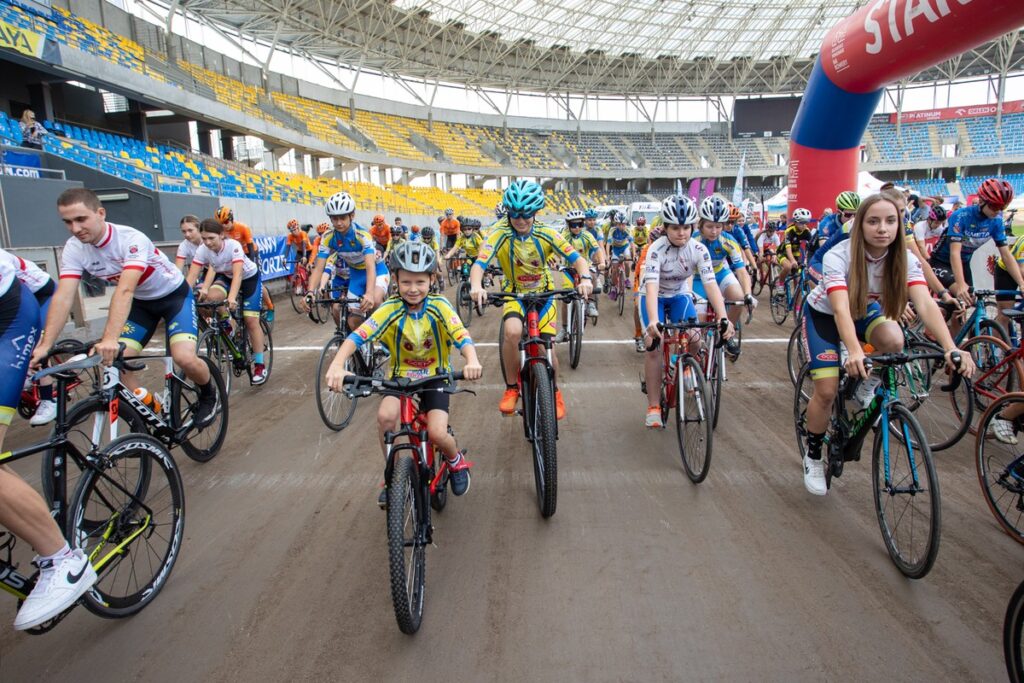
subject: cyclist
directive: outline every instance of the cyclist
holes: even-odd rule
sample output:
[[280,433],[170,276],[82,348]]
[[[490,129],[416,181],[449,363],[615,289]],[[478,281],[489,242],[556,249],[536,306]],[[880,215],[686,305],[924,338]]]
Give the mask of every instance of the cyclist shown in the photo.
[[633,284],[634,304],[633,308],[634,328],[634,340],[636,351],[643,354],[646,350],[643,339],[643,329],[640,312],[640,298],[643,293],[643,268],[648,250],[652,244],[664,234],[662,217],[659,213],[652,222],[652,226],[648,236],[648,242],[639,252],[633,275]]
[[440,234],[444,236],[444,250],[449,250],[453,247],[460,233],[461,223],[462,218],[454,218],[454,210],[451,208],[446,208],[444,219],[439,223]]
[[728,210],[728,218],[723,229],[722,233],[725,237],[734,241],[739,247],[745,263],[752,271],[755,264],[753,253],[751,248],[751,244],[741,226],[743,216],[738,207],[727,202]]
[[[540,184],[526,180],[515,180],[504,192],[503,201],[508,217],[499,221],[483,245],[470,273],[471,296],[478,305],[486,304],[487,294],[482,285],[485,270],[490,262],[496,258],[503,273],[505,291],[535,293],[553,290],[553,277],[546,263],[551,256],[559,254],[575,267],[581,280],[577,288],[582,296],[589,297],[592,291],[592,280],[587,262],[553,229],[537,221],[535,216],[547,203]],[[506,376],[514,381],[518,374],[519,352],[518,345],[521,338],[526,312],[523,302],[513,300],[505,303],[503,313],[504,335],[502,339]],[[554,335],[555,313],[553,302],[549,300],[541,310],[539,323],[541,335]],[[503,414],[514,414],[519,395],[518,384],[507,384],[499,408]],[[557,419],[565,416],[565,405],[560,389],[555,390]],[[552,355],[552,364],[557,377],[558,367],[557,354]]]
[[787,227],[781,238],[781,247],[776,257],[781,268],[775,287],[781,289],[785,280],[789,274],[802,265],[806,256],[812,237],[808,224],[811,219],[810,210],[799,208],[793,212],[793,224]]
[[[325,211],[331,222],[333,228],[323,235],[311,282],[319,282],[327,260],[333,254],[338,254],[338,268],[346,262],[350,269],[349,296],[361,299],[361,304],[349,304],[350,317],[348,322],[353,330],[358,326],[357,312],[367,315],[384,301],[390,279],[386,263],[377,260],[373,240],[355,221],[356,204],[347,192],[342,191],[331,196],[325,204]],[[304,308],[308,314],[309,304],[305,301]]]
[[[1014,281],[1007,268],[1002,256],[997,259],[994,271],[994,281],[995,289],[1004,291],[1016,289]],[[1010,322],[1003,311],[1017,307],[1020,311],[1020,306],[1014,306],[1017,298],[1013,295],[997,294],[996,298],[999,311],[997,318],[998,322],[1006,329],[1010,329]],[[1024,273],[1024,234],[1016,239],[1009,251],[1017,263],[1018,269]],[[1009,422],[997,418],[1003,429],[1001,433],[1005,435],[1005,426]],[[1012,424],[1009,432],[1012,437]],[[937,210],[933,208],[933,213]]]
[[200,299],[216,303],[225,301],[231,311],[237,309],[241,297],[242,313],[253,351],[253,368],[252,384],[259,385],[266,381],[266,372],[264,360],[264,337],[259,318],[262,298],[262,278],[260,270],[244,253],[239,242],[224,236],[224,226],[216,220],[207,219],[202,222],[200,227],[203,243],[197,250],[187,277],[190,288],[195,285],[202,270],[206,268],[205,279],[198,292]]
[[584,213],[584,224],[586,229],[594,238],[603,253],[605,250],[605,237],[604,233],[597,225],[598,212],[594,208],[589,208]]
[[[729,204],[719,197],[709,196],[701,202],[699,210],[698,233],[697,239],[709,252],[718,288],[726,298],[733,301],[742,299],[752,307],[756,307],[756,299],[752,296],[750,278],[744,264],[744,258],[736,242],[723,235],[724,228],[729,218]],[[738,355],[739,348],[735,339],[729,339],[726,343],[726,350],[731,359],[735,360]],[[700,299],[707,299],[703,282],[695,282],[693,286],[693,294]],[[740,307],[734,307],[727,312],[731,323],[735,325],[741,312]]]
[[[634,241],[633,236],[627,227],[625,214],[620,211],[615,211],[611,217],[611,225],[606,240],[606,260],[611,266],[620,261],[624,262],[627,278],[630,271],[630,262],[634,256]],[[627,284],[626,282],[618,282],[617,287],[620,295],[624,295]]]
[[323,236],[330,228],[330,224],[325,222],[318,224],[316,229],[317,235],[312,242],[312,250],[311,252],[314,259],[319,251],[320,245]]
[[[19,610],[14,623],[15,630],[31,629],[56,616],[74,604],[96,582],[97,577],[88,557],[79,549],[72,550],[50,513],[50,509],[40,495],[10,468],[2,467],[0,471],[0,525],[30,544],[37,554],[32,563],[41,571],[37,583]],[[0,450],[20,399],[20,393],[29,369],[29,355],[40,334],[39,305],[29,289],[20,282],[10,261],[0,258]]]
[[[728,321],[724,299],[716,281],[711,255],[705,245],[692,237],[694,224],[698,222],[698,209],[693,200],[680,194],[667,197],[662,203],[661,213],[665,232],[646,251],[639,308],[645,332],[646,347],[652,347],[654,339],[662,339],[658,323],[678,323],[698,317],[692,299],[691,279],[696,274],[705,286],[706,296],[719,321]],[[645,424],[648,428],[663,428],[659,404],[662,382],[662,358],[655,348],[645,354],[645,374],[648,402]],[[733,326],[729,322],[724,336],[727,340],[732,338]]]
[[406,241],[404,230],[399,224],[391,227],[390,236],[390,240],[387,249],[385,250],[384,257],[385,263],[390,262],[390,255],[398,245]]
[[847,190],[840,193],[836,198],[836,211],[828,214],[819,222],[816,235],[817,247],[821,247],[837,234],[843,231],[843,225],[853,218],[860,203],[860,196],[856,192]]
[[383,215],[378,214],[373,217],[371,223],[370,234],[375,243],[375,249],[379,255],[383,256],[386,251],[391,235],[390,226],[388,226]]
[[946,228],[946,223],[948,216],[947,212],[941,205],[936,203],[929,208],[925,219],[920,221],[914,225],[914,236],[920,251],[930,258],[932,251]]
[[[407,233],[407,227],[403,223],[403,218],[395,216],[392,227],[400,228],[400,231],[403,236]],[[394,231],[392,229],[391,234],[394,235]]]
[[756,268],[757,262],[756,256],[757,244],[755,236],[755,231],[756,223],[753,222],[753,217],[752,213],[740,214],[735,226],[741,230],[746,238],[749,249],[751,253],[747,254],[753,259],[749,264],[750,269]]
[[639,215],[636,219],[636,224],[633,230],[633,239],[635,250],[638,253],[643,247],[647,245],[649,237],[649,228],[648,228],[645,216]]
[[[584,213],[576,208],[565,213],[566,227],[561,236],[581,255],[590,260],[594,266],[594,270],[599,273],[604,270],[604,255],[593,236],[584,227]],[[597,318],[599,312],[592,297],[587,303],[587,316]],[[564,341],[566,329],[562,327],[556,337],[556,341]],[[565,302],[560,302],[560,311],[564,320],[566,315],[566,306]],[[574,286],[571,276],[566,274],[566,287]]]
[[[473,342],[456,312],[445,297],[428,294],[436,269],[436,253],[424,244],[404,242],[392,250],[390,267],[396,278],[398,294],[387,301],[343,342],[326,375],[328,386],[335,391],[342,391],[344,377],[350,374],[345,368],[347,362],[366,341],[377,340],[386,347],[392,359],[390,376],[420,379],[450,371],[449,350],[453,344],[460,350],[465,360],[463,375],[468,380],[480,379],[482,371]],[[440,380],[437,387],[427,385],[419,394],[419,407],[427,416],[428,439],[443,453],[451,472],[452,492],[458,496],[465,494],[470,485],[469,469],[472,465],[448,430],[449,394],[442,391]],[[381,399],[377,417],[381,445],[383,450],[384,432],[398,430],[400,401],[397,397],[388,396]],[[386,490],[377,501],[382,506],[386,505]]]
[[774,221],[767,221],[764,230],[760,232],[757,238],[758,257],[762,259],[773,258],[781,245],[781,239],[776,229],[776,225]]
[[[287,227],[288,234],[286,238],[285,249],[285,261],[296,261],[296,268],[306,266],[313,251],[313,248],[305,231],[302,230],[300,224],[295,218],[288,222]],[[290,258],[293,250],[295,255],[294,258]]]
[[440,246],[438,238],[433,228],[429,226],[425,226],[421,232],[421,241],[431,247],[436,252],[440,252]]
[[[110,300],[107,320],[101,339],[93,348],[109,365],[119,352],[119,342],[126,345],[125,357],[137,355],[149,342],[161,320],[165,323],[167,342],[173,360],[199,388],[199,398],[195,415],[195,424],[200,427],[209,425],[218,410],[218,398],[207,364],[196,355],[197,320],[192,291],[182,274],[144,234],[132,228],[107,222],[105,209],[95,193],[85,188],[69,188],[58,197],[57,204],[60,215],[72,236],[64,246],[58,286],[50,305],[43,338],[32,355],[32,367],[38,367],[63,329],[84,270],[117,286]],[[122,380],[131,390],[139,387],[132,373],[122,373]]]
[[202,243],[199,227],[201,221],[197,216],[189,214],[184,216],[180,222],[180,229],[184,238],[176,250],[175,263],[176,267],[184,273],[187,273],[194,256],[196,250]]
[[[903,333],[896,321],[903,313],[909,298],[929,331],[945,351],[948,365],[950,353],[956,348],[935,301],[931,298],[919,261],[906,247],[899,204],[887,195],[876,194],[862,201],[852,222],[849,238],[836,245],[824,257],[821,280],[806,298],[802,326],[807,345],[814,388],[806,413],[807,451],[803,464],[805,488],[814,495],[825,495],[827,491],[821,453],[824,436],[839,380],[840,340],[846,346],[848,355],[843,367],[852,378],[867,378],[861,342],[869,343],[880,353],[899,352],[904,346]],[[975,366],[966,352],[962,357],[960,373],[969,378]]]
[[409,227],[411,228],[407,236],[407,240],[411,242],[416,242],[421,239],[420,228],[418,225],[414,224]]
[[[228,206],[221,206],[214,217],[225,227],[224,235],[240,243],[246,256],[258,267],[260,262],[258,246],[254,239],[251,229],[246,225],[234,219],[233,211]],[[267,288],[262,288],[262,306],[265,311],[266,320],[270,323],[274,321],[274,304]]]
[[444,260],[449,263],[452,258],[458,255],[460,251],[464,252],[467,260],[471,262],[476,260],[484,240],[479,230],[474,227],[479,223],[465,221],[460,224],[460,235],[451,249],[444,254]]

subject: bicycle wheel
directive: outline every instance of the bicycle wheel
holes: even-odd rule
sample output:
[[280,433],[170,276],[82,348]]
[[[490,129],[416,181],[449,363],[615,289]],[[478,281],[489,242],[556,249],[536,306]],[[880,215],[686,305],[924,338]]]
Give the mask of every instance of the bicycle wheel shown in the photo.
[[[1024,544],[1024,455],[1021,444],[1006,444],[989,434],[989,427],[999,414],[1009,406],[1018,406],[1024,402],[1024,393],[1014,393],[995,399],[978,423],[975,450],[977,475],[986,503],[996,520],[1006,533],[1019,543]],[[1024,438],[1019,434],[1021,427],[1019,418],[1012,420],[1014,438],[1024,443]]]
[[772,319],[776,324],[781,326],[785,321],[789,313],[785,289],[776,289],[771,293],[770,302],[770,311]]
[[298,314],[303,314],[302,301],[305,295],[305,292],[301,285],[297,276],[293,275],[288,278],[289,298],[294,311]]
[[583,335],[584,317],[585,313],[583,299],[573,299],[569,304],[568,312],[570,313],[568,331],[568,339],[569,345],[570,365],[572,369],[577,369],[581,356]]
[[549,518],[555,513],[557,501],[557,471],[556,418],[553,386],[546,367],[541,363],[534,363],[531,368],[531,408],[533,412],[533,437],[532,444],[535,481],[538,503],[542,517]]
[[[344,337],[336,335],[327,342],[322,350],[318,361],[316,379],[316,402],[318,411],[322,420],[327,427],[334,431],[340,431],[349,425],[355,410],[358,399],[349,397],[344,391],[337,392],[330,389],[326,381],[326,373],[341,346],[344,341]],[[350,358],[346,363],[345,369],[350,372],[356,372],[354,360]]]
[[805,363],[799,371],[795,382],[794,403],[794,420],[799,454],[802,461],[806,453],[806,412],[808,404],[813,393],[813,379],[811,375],[809,363]]
[[722,347],[710,349],[713,354],[713,364],[708,377],[708,381],[711,401],[710,405],[712,428],[717,428],[720,411],[722,388],[724,377],[724,351]]
[[1005,328],[998,321],[993,318],[986,318],[978,321],[978,327],[979,331],[977,336],[984,335],[993,336],[1010,345],[1010,336]]
[[805,349],[801,332],[803,326],[797,326],[791,334],[787,347],[787,366],[791,381],[794,386],[797,386],[797,380],[799,371],[808,360],[806,349]]
[[[84,472],[69,507],[66,535],[73,547],[80,547],[90,559],[99,577],[96,583],[83,597],[85,606],[90,612],[106,618],[121,618],[137,613],[153,600],[166,583],[180,551],[184,528],[184,490],[178,469],[171,455],[161,443],[149,435],[129,434],[116,439],[106,446],[94,463],[95,468]],[[146,486],[139,485],[144,478]]]
[[625,278],[620,276],[620,286],[618,287],[617,302],[618,313],[620,317],[623,315],[625,307],[625,301],[628,295],[628,290],[624,287]]
[[[68,430],[67,438],[77,449],[83,455],[104,447],[111,442],[108,404],[100,396],[92,395],[67,409],[65,420]],[[136,410],[128,403],[119,402],[114,432],[118,436],[133,433],[147,434],[146,423]],[[43,452],[41,460],[41,488],[47,504],[52,507],[54,490],[51,473],[58,450],[50,449]],[[66,492],[68,499],[74,494],[81,472],[74,459],[67,457],[66,462]],[[51,442],[55,437],[55,430],[51,429]]]
[[202,333],[197,344],[198,355],[205,357],[213,361],[221,375],[226,395],[230,393],[233,374],[233,360],[230,352],[218,333],[211,328]]
[[473,303],[470,297],[470,286],[469,282],[461,282],[458,287],[456,297],[457,310],[465,327],[468,329],[471,323],[473,311]]
[[266,379],[269,380],[272,371],[274,354],[272,336],[270,328],[266,321],[261,318],[260,323],[264,336],[264,362],[266,375]]
[[960,347],[970,353],[978,369],[973,378],[975,397],[975,407],[980,411],[985,411],[993,400],[1003,395],[1019,390],[1024,384],[1024,367],[1017,358],[1008,358],[1012,351],[1007,344],[996,337],[988,336],[979,336],[969,339]]
[[[199,462],[207,462],[217,455],[222,447],[227,434],[229,413],[229,403],[227,393],[219,370],[209,358],[201,357],[208,367],[218,398],[218,408],[212,421],[202,428],[191,427],[180,445],[188,457]],[[171,377],[171,406],[170,413],[172,425],[176,430],[192,421],[198,404],[199,396],[199,389],[190,379]]]
[[1016,589],[1009,602],[1004,620],[1003,637],[1004,658],[1010,683],[1022,683],[1024,679],[1024,643],[1022,643],[1022,633],[1024,633],[1024,581]]
[[885,545],[894,564],[907,577],[917,579],[924,577],[933,566],[939,549],[941,521],[939,484],[930,449],[923,431],[911,412],[903,405],[895,403],[888,406],[888,424],[876,429],[872,451],[873,494],[878,521]]
[[502,318],[499,322],[499,330],[497,344],[499,359],[499,364],[505,386],[510,384],[505,367],[504,356],[504,321]]
[[[974,397],[973,386],[969,380],[962,380],[955,391],[948,394],[940,388],[951,379],[942,360],[915,358],[900,366],[901,380],[897,385],[901,402],[914,414],[927,436],[932,452],[944,450],[958,442],[968,430],[974,413]],[[935,344],[912,339],[907,346],[908,354],[941,353],[941,347]]]
[[752,293],[755,297],[760,295],[764,286],[764,271],[763,267],[759,267],[754,272],[754,277],[752,278],[751,289]]
[[403,456],[397,458],[388,489],[387,526],[390,584],[395,616],[401,631],[406,634],[413,634],[420,628],[424,603],[426,559],[426,540],[424,531],[430,519],[422,494],[419,469],[412,457]]
[[712,453],[712,425],[709,419],[707,387],[700,366],[692,356],[678,359],[676,374],[676,416],[677,438],[684,470],[692,482],[696,484],[702,482],[706,477],[709,471]]

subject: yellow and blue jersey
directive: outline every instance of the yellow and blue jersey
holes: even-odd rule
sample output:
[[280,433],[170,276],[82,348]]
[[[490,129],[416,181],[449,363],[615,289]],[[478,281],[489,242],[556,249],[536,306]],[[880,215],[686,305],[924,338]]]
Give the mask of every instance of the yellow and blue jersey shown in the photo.
[[592,234],[585,229],[581,231],[578,235],[574,235],[567,227],[562,233],[562,237],[580,254],[589,259],[593,258],[594,253],[598,250],[598,245],[597,241]]
[[552,275],[547,263],[552,256],[560,256],[572,264],[581,256],[555,229],[536,221],[530,231],[524,235],[518,234],[505,217],[495,225],[491,234],[481,246],[475,265],[485,268],[495,258],[504,274],[506,291],[525,292],[547,291],[554,289]]
[[467,344],[473,343],[458,314],[447,299],[441,296],[428,295],[417,312],[411,311],[406,303],[399,297],[395,296],[386,301],[347,338],[358,346],[375,339],[389,351],[391,358],[391,378],[402,377],[417,379],[450,372],[450,350],[453,345],[460,349]]
[[484,241],[483,235],[479,232],[474,230],[468,236],[465,234],[460,234],[455,243],[454,248],[457,250],[464,250],[468,258],[476,259],[480,249]]
[[745,267],[744,259],[738,244],[733,239],[721,234],[715,241],[708,241],[699,235],[696,239],[706,247],[711,257],[714,273],[719,274],[727,265],[733,272]]
[[610,247],[613,253],[619,254],[623,253],[634,240],[633,236],[628,229],[622,230],[614,227],[608,234],[606,242]]
[[[1019,266],[1024,267],[1024,235],[1017,238],[1010,250],[1013,257],[1017,262]],[[997,260],[997,264],[1000,269],[1007,270],[1002,256],[999,256]]]
[[344,232],[330,230],[325,233],[320,241],[318,258],[326,259],[335,253],[348,264],[353,270],[365,270],[365,256],[375,256],[376,252],[373,239],[369,233],[363,230],[354,223]]

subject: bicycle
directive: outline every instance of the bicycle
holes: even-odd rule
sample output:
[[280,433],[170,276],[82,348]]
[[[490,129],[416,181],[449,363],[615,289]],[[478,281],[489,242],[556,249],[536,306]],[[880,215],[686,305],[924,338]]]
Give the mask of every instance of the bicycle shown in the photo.
[[[708,384],[709,392],[712,429],[717,428],[721,402],[722,386],[726,378],[724,345],[725,341],[722,336],[727,326],[720,326],[716,321],[714,326],[708,327],[704,333],[705,341],[700,350],[698,356],[706,380]],[[726,301],[725,305],[744,305],[744,301]],[[710,308],[706,314],[709,322],[713,319],[714,313]]]
[[609,267],[607,281],[609,284],[607,293],[610,300],[617,303],[619,317],[622,316],[625,308],[625,300],[628,298],[631,291],[627,274],[627,265],[628,259],[619,259],[612,262]]
[[[82,548],[99,577],[95,585],[78,600],[92,613],[105,618],[123,618],[134,614],[146,607],[164,587],[180,551],[184,528],[184,488],[176,463],[163,443],[145,433],[131,433],[118,437],[101,448],[91,444],[84,452],[68,439],[73,426],[67,410],[68,384],[79,380],[78,373],[94,371],[103,359],[98,355],[66,362],[36,373],[35,380],[53,376],[56,383],[57,416],[53,433],[42,442],[0,454],[0,460],[6,465],[39,453],[44,453],[43,482],[52,516],[72,548]],[[12,556],[17,539],[8,532],[0,532],[0,587],[23,602],[35,586],[39,572],[26,577],[18,572]],[[75,606],[27,632],[38,635],[53,629]],[[68,497],[68,459],[81,471],[69,502]],[[104,375],[117,374],[117,368],[106,368]]]
[[[892,561],[905,576],[916,579],[924,577],[932,568],[939,550],[941,519],[940,490],[932,454],[922,429],[911,411],[901,402],[897,386],[899,373],[896,366],[922,358],[936,359],[945,357],[940,353],[918,354],[892,353],[874,356],[864,360],[870,374],[877,365],[881,370],[881,382],[875,389],[867,406],[858,405],[854,395],[860,384],[841,371],[839,385],[823,443],[826,485],[830,490],[833,478],[842,476],[846,462],[860,461],[862,446],[869,431],[874,430],[872,450],[872,476],[875,510],[884,543]],[[809,363],[801,369],[794,401],[794,422],[801,462],[806,453],[806,407],[812,394],[812,381]],[[961,378],[955,371],[950,383],[942,387],[942,391],[954,391]],[[954,365],[959,366],[959,353],[953,353]],[[923,548],[910,547],[922,540]]]
[[[357,399],[349,397],[345,392],[333,392],[327,385],[326,374],[338,351],[351,332],[348,321],[348,317],[343,310],[333,335],[325,344],[320,354],[317,366],[316,383],[316,397],[317,409],[324,424],[333,431],[341,431],[349,424],[357,406]],[[389,358],[384,348],[371,341],[363,345],[358,353],[354,354],[348,362],[345,369],[355,375],[382,378]],[[355,297],[348,297],[346,292],[346,297],[327,299],[332,305],[339,304],[345,306],[352,304],[359,304],[361,300]]]
[[[976,437],[975,452],[977,475],[987,506],[1003,530],[1018,543],[1024,544],[1024,453],[1020,445],[1005,443],[990,435],[988,430],[993,421],[1007,406],[1024,403],[1024,393],[1014,392],[1000,397],[992,402],[979,421]],[[1024,428],[1024,415],[1012,419],[1013,433],[1016,438]]]
[[[426,549],[434,542],[431,508],[439,512],[447,505],[449,470],[445,457],[435,459],[435,450],[428,438],[426,416],[420,409],[415,395],[429,384],[443,382],[447,385],[433,390],[451,393],[475,393],[468,390],[454,388],[454,383],[463,378],[461,371],[416,379],[400,378],[388,380],[375,377],[345,376],[344,384],[353,401],[374,394],[399,397],[400,403],[400,426],[398,431],[385,431],[385,485],[387,493],[387,532],[391,596],[398,626],[403,633],[414,634],[422,623],[425,594]],[[396,440],[404,437],[406,441],[395,444]]]
[[[576,370],[580,361],[582,350],[583,337],[588,318],[586,314],[586,302],[581,295],[577,294],[566,302],[566,317],[564,325],[566,332],[566,342],[569,348],[570,367]],[[564,267],[563,272],[571,279],[574,287],[579,283],[578,275],[574,269]]]
[[1003,638],[1004,659],[1010,683],[1022,683],[1024,679],[1024,643],[1022,643],[1022,633],[1024,633],[1024,582],[1022,582],[1013,593],[1008,604],[1004,619]]
[[[717,322],[698,323],[695,319],[683,323],[659,323],[658,328],[662,333],[663,363],[661,392],[659,402],[662,424],[666,424],[670,410],[675,408],[677,441],[683,466],[688,478],[695,484],[701,483],[709,472],[712,452],[713,428],[710,417],[712,409],[710,392],[699,359],[689,351],[689,332],[693,330],[718,329],[721,325]],[[653,351],[658,348],[659,342],[656,338],[647,351]]]
[[794,311],[795,321],[798,326],[802,317],[801,305],[807,294],[807,281],[803,266],[796,271],[791,273],[783,282],[783,287],[781,291],[772,291],[770,297],[770,310],[773,321],[780,326],[784,324],[790,312]]
[[474,309],[478,317],[483,315],[482,307],[474,303],[470,295],[470,272],[472,265],[472,261],[465,258],[465,251],[460,251],[459,258],[449,259],[449,265],[453,261],[459,261],[458,269],[455,273],[453,284],[458,283],[455,300],[457,310],[466,328],[470,327]]
[[766,285],[769,290],[769,295],[773,294],[777,266],[774,253],[768,250],[759,260],[756,276],[752,278],[752,293],[758,297]]
[[[560,289],[536,293],[497,292],[488,294],[488,303],[499,306],[507,301],[516,300],[522,302],[526,312],[523,337],[519,343],[520,367],[517,379],[523,406],[520,413],[523,417],[524,435],[532,446],[535,483],[538,503],[542,517],[549,518],[555,513],[557,502],[557,446],[558,430],[555,406],[555,379],[552,359],[553,341],[539,332],[540,309],[551,299],[568,300],[577,295],[575,289]],[[503,322],[499,334],[499,355],[503,376],[505,372],[502,348],[503,337]]]
[[[254,366],[253,356],[257,352],[252,347],[241,307],[237,307],[227,319],[220,317],[217,312],[225,303],[202,302],[195,305],[198,310],[208,309],[209,315],[199,317],[205,321],[205,328],[201,333],[197,343],[199,353],[215,361],[224,380],[226,392],[230,392],[233,377],[239,377],[245,372],[252,386]],[[266,383],[271,374],[273,365],[273,343],[270,328],[266,321],[261,317],[259,323],[264,335],[264,353],[265,380],[261,385]]]
[[294,271],[287,276],[290,300],[294,310],[298,315],[303,313],[301,302],[308,292],[310,272],[306,264],[299,261],[286,261],[286,265],[290,266],[294,266]]
[[[18,414],[25,419],[31,419],[41,403],[40,385],[38,380],[28,378],[22,390],[17,408]],[[49,357],[58,363],[66,360],[75,354],[82,353],[84,349],[84,345],[76,340],[66,339],[55,343]],[[71,401],[79,397],[81,387],[83,383],[78,377],[66,383],[66,390]]]

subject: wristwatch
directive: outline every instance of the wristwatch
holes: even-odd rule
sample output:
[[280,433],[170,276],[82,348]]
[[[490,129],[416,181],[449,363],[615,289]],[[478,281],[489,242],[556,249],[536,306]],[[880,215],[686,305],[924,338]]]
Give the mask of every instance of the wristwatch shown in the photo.
[[580,279],[592,280],[593,279],[591,275],[587,274],[588,275],[579,275]]

